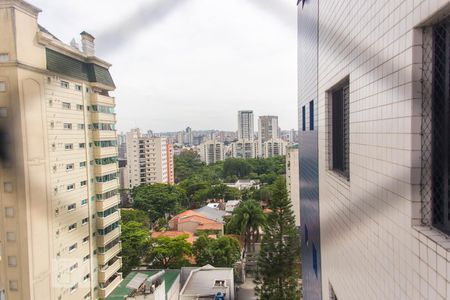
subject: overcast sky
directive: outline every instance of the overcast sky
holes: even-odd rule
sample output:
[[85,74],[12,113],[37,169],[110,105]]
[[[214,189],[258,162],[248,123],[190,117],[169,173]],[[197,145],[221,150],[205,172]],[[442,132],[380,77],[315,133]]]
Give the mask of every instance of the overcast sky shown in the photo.
[[117,105],[118,129],[122,132],[134,127],[156,131],[179,131],[190,125],[194,129],[237,130],[237,110],[254,109],[256,127],[258,115],[278,115],[280,127],[286,129],[297,128],[297,115],[296,2],[292,0],[100,0],[27,0],[43,10],[38,22],[67,44],[74,37],[79,41],[79,33],[84,30],[96,36],[97,56],[113,64],[111,71],[117,87],[115,93]]

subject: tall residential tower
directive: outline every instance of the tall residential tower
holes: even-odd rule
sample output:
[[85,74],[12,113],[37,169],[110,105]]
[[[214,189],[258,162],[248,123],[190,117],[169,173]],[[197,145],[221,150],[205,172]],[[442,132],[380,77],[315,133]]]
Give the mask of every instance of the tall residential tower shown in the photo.
[[240,140],[253,141],[254,137],[254,118],[253,111],[249,110],[244,110],[242,111],[238,111],[238,140]]
[[259,116],[258,121],[258,156],[262,157],[263,155],[263,143],[269,140],[274,139],[278,139],[279,137],[278,116]]

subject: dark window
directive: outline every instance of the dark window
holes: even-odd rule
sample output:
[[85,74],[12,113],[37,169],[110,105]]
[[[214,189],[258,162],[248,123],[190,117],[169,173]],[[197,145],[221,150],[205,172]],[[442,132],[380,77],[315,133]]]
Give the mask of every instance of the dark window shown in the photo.
[[309,236],[308,229],[305,223],[305,228],[304,237],[306,246],[308,246],[309,240]]
[[331,103],[332,147],[332,169],[343,175],[349,180],[349,85],[347,83],[331,91]]
[[313,254],[313,269],[315,273],[317,279],[318,275],[318,272],[317,251],[315,246],[313,242],[312,248]]
[[450,58],[450,19],[446,19],[448,21],[432,27],[432,73],[431,92],[432,128],[431,130],[432,136],[431,140],[432,170],[431,180],[432,184],[432,219],[433,225],[449,234],[450,232],[450,220],[449,171],[450,165],[449,161],[450,149],[450,100],[449,95],[450,81],[449,76]]
[[314,101],[310,101],[309,104],[309,128],[311,131],[314,130]]
[[306,115],[305,106],[303,106],[302,109],[302,131],[305,131],[306,129]]
[[330,282],[330,299],[333,300],[338,300],[337,296],[336,295],[332,285],[331,284]]

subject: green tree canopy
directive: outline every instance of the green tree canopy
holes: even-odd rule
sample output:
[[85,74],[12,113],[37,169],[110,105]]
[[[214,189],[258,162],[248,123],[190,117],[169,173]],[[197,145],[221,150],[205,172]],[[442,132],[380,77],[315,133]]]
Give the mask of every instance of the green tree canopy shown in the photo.
[[184,189],[176,185],[156,183],[157,184],[143,185],[133,188],[132,194],[134,201],[133,206],[148,213],[151,223],[162,217],[166,217],[166,214],[173,215],[181,211],[181,207],[187,207],[187,198]]
[[121,209],[121,222],[123,223],[127,223],[131,221],[134,221],[143,224],[143,226],[148,228],[150,225],[150,221],[147,213],[141,210],[133,209]]
[[232,267],[239,260],[240,256],[240,246],[238,240],[232,237],[226,236],[222,236],[217,239],[212,239],[208,237],[203,233],[196,241],[193,246],[193,253],[196,259],[197,266],[202,266],[208,264],[212,265],[216,267]]
[[150,241],[149,234],[149,230],[145,228],[145,224],[134,221],[128,221],[122,224],[122,231],[121,235],[122,247],[122,257],[123,261],[122,266],[122,270],[125,275],[129,273],[132,269],[137,267],[141,264],[141,259],[145,254],[149,246]]
[[230,158],[226,160],[225,161],[223,167],[223,173],[224,177],[231,176],[235,176],[239,178],[247,178],[252,170],[252,166],[251,165],[248,161],[247,159]]
[[257,263],[258,267],[257,275],[255,281],[257,285],[256,290],[260,300],[274,300],[278,299],[295,300],[300,299],[300,287],[298,282],[300,277],[299,271],[300,267],[300,253],[299,238],[295,224],[294,214],[292,210],[292,205],[289,199],[286,187],[286,183],[284,179],[280,177],[274,183],[272,198],[268,205],[271,210],[268,216],[266,225],[264,227],[264,234]]
[[152,268],[175,269],[190,265],[187,258],[192,255],[192,246],[187,241],[188,235],[181,235],[175,238],[165,237],[159,237],[151,240],[151,245],[148,251],[146,256],[145,261],[150,264]]
[[198,173],[205,165],[200,159],[198,153],[192,150],[184,150],[178,155],[174,156],[174,164],[175,182],[178,183],[187,178],[193,175]]

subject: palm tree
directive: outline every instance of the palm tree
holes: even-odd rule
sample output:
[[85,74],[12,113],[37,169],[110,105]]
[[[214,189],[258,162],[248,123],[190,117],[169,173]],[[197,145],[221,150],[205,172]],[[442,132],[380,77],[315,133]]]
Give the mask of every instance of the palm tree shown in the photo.
[[243,257],[245,257],[246,252],[251,244],[253,251],[254,249],[254,243],[259,240],[259,230],[261,226],[265,224],[266,219],[263,211],[260,205],[257,201],[253,200],[248,200],[240,203],[240,205],[234,209],[232,216],[228,224],[227,228],[240,233],[241,239],[243,238],[244,242],[244,248]]

